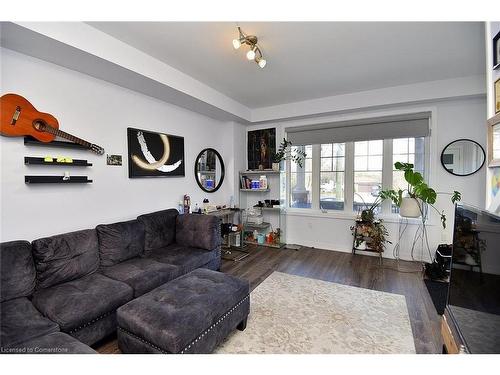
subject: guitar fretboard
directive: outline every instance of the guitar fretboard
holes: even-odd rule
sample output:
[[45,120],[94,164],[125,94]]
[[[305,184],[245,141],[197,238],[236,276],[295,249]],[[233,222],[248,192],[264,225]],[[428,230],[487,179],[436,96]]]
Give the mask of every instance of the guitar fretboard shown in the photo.
[[67,139],[73,142],[81,145],[87,148],[91,148],[91,143],[88,142],[70,134],[58,129],[52,127],[48,125],[44,125],[44,131],[45,131],[56,136]]

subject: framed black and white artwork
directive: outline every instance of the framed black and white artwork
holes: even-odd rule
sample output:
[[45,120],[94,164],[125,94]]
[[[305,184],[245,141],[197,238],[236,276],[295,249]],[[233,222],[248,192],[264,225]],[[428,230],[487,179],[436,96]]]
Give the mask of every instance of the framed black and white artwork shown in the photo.
[[185,177],[184,137],[133,128],[127,128],[128,154],[129,178],[152,177]]

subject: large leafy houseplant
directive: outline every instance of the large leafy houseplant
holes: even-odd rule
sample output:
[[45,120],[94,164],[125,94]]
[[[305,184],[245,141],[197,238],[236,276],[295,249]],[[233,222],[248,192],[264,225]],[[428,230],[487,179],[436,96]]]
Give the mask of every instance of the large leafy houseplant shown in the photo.
[[[380,199],[390,199],[396,206],[401,207],[404,199],[409,198],[414,199],[419,208],[423,223],[425,224],[426,216],[424,205],[427,205],[436,211],[440,216],[441,223],[444,229],[446,226],[446,216],[443,211],[439,211],[434,205],[436,202],[438,193],[425,182],[422,174],[413,170],[414,165],[410,163],[406,163],[396,162],[394,166],[396,170],[404,172],[404,178],[408,185],[406,189],[391,190],[384,190],[379,193]],[[453,204],[461,200],[461,193],[455,190],[451,195],[451,201]]]

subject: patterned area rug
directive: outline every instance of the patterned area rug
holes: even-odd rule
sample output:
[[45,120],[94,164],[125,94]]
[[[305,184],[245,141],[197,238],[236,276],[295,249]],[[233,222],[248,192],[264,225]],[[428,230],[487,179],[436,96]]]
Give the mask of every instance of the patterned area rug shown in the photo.
[[400,295],[376,291],[307,278],[278,272],[274,272],[251,293],[251,309],[246,330],[242,332],[236,331],[218,348],[217,353],[250,353],[254,354],[267,353],[285,353],[292,354],[309,353],[313,354],[329,353],[333,354],[406,353],[416,353],[405,297]]

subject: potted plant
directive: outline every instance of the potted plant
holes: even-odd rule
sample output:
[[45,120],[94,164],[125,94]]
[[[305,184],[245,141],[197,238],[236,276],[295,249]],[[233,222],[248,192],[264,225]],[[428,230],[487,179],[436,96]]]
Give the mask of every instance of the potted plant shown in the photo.
[[362,243],[364,242],[367,249],[370,249],[379,252],[383,252],[387,243],[392,243],[387,240],[388,232],[385,226],[383,225],[382,220],[377,220],[369,223],[360,223],[356,226],[351,227],[352,232],[355,237],[355,247],[359,248]]
[[373,202],[369,204],[367,204],[361,195],[357,193],[354,193],[362,200],[364,209],[361,212],[358,216],[359,217],[361,221],[368,222],[373,222],[375,218],[376,209],[381,205],[384,199],[379,194]]
[[[426,215],[425,205],[429,206],[439,214],[443,228],[446,228],[446,217],[443,210],[440,212],[434,205],[437,199],[437,192],[426,184],[423,177],[420,173],[413,170],[414,165],[410,163],[395,162],[395,169],[404,172],[404,177],[409,186],[405,189],[392,190],[384,190],[379,193],[379,197],[383,200],[390,199],[396,206],[400,208],[400,215],[403,217],[415,218],[422,217],[422,221],[425,225]],[[451,202],[454,203],[461,200],[461,193],[455,190],[451,195]]]
[[294,153],[293,154],[291,150],[292,142],[287,140],[284,137],[277,152],[273,157],[273,170],[280,171],[280,163],[285,160],[290,160],[296,163],[301,167],[303,166],[303,162],[307,155],[304,151],[299,150]]
[[376,219],[376,209],[380,206],[384,199],[380,195],[371,203],[367,204],[361,195],[355,193],[362,200],[364,208],[358,215],[355,225],[350,228],[354,237],[354,246],[357,248],[364,243],[366,248],[379,252],[383,252],[385,248],[386,243],[392,243],[386,239],[388,232],[381,219]]

